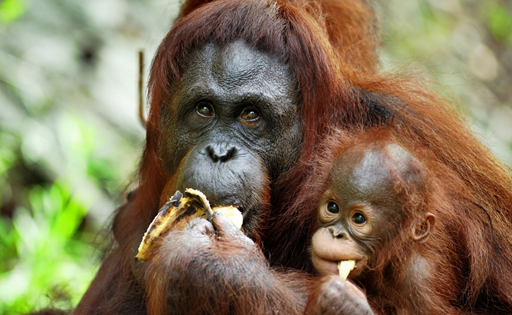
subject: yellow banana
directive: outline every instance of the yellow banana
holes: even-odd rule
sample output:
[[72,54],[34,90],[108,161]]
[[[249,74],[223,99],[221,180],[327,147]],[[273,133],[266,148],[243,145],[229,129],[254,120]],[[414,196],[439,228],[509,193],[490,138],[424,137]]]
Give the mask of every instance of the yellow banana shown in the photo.
[[338,262],[338,268],[340,277],[341,277],[345,280],[346,280],[351,270],[353,270],[355,267],[356,261],[354,260],[346,260]]
[[143,262],[149,260],[151,250],[158,240],[170,230],[185,228],[188,222],[192,219],[197,217],[201,217],[211,221],[212,217],[214,211],[218,211],[223,213],[229,219],[240,229],[242,224],[243,218],[241,212],[236,208],[231,206],[211,208],[209,202],[204,194],[198,190],[190,189],[186,189],[183,195],[179,190],[170,199],[161,209],[148,228],[143,237],[142,241],[139,246],[137,254],[135,258],[139,261]]

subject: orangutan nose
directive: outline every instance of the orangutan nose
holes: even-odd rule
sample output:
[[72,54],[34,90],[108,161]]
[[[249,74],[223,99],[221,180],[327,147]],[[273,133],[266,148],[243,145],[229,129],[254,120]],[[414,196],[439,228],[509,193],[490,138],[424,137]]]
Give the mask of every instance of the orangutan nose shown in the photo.
[[342,227],[335,225],[331,225],[333,226],[329,226],[328,229],[333,236],[334,238],[341,239],[347,239],[347,234],[346,230]]
[[237,150],[236,147],[226,144],[211,144],[213,145],[209,145],[205,148],[208,155],[214,163],[215,162],[226,162],[233,158]]

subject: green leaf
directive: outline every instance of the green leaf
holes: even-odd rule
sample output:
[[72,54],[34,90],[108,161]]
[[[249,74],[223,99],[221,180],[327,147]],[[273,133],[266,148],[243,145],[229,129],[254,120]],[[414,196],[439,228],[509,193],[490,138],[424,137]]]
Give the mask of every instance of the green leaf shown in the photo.
[[0,1],[0,23],[1,23],[5,24],[15,20],[21,16],[25,11],[25,5],[22,0],[2,0],[4,1]]
[[512,43],[512,14],[503,6],[497,3],[489,2],[485,6],[483,11],[487,20],[487,24],[490,31],[497,40],[504,41],[508,41]]

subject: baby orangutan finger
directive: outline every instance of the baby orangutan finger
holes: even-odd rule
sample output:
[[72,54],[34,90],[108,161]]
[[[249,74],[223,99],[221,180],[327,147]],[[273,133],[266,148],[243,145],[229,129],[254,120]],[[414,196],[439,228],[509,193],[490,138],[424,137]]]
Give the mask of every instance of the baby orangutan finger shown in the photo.
[[306,314],[319,315],[372,315],[374,314],[369,305],[365,294],[356,286],[352,283],[343,279],[338,276],[332,275],[323,277],[317,282],[316,287],[312,292],[315,292],[309,297],[306,308]]

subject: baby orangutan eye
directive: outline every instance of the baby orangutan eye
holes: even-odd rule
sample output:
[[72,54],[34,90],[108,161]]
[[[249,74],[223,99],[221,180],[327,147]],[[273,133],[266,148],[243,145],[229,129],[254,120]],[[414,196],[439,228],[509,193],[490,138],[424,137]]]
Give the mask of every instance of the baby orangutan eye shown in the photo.
[[329,213],[333,214],[337,214],[339,213],[339,209],[338,205],[334,202],[333,203],[332,201],[327,204],[327,209]]
[[358,212],[355,212],[351,218],[352,222],[353,222],[358,225],[362,225],[362,224],[366,223],[367,219],[366,218],[362,213]]

